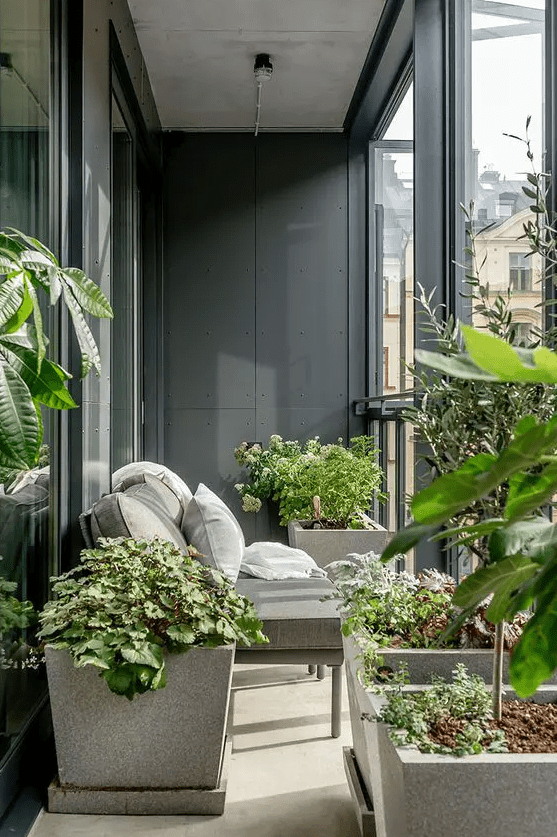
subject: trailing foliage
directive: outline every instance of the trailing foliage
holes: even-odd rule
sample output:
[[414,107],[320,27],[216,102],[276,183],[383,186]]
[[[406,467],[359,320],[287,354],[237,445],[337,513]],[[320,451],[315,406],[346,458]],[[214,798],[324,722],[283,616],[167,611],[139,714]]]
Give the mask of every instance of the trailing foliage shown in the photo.
[[67,648],[77,667],[92,665],[98,668],[112,691],[132,699],[135,695],[165,687],[165,652],[174,653],[184,652],[195,646],[214,647],[235,642],[246,645],[268,641],[261,632],[262,625],[251,602],[238,593],[230,581],[217,570],[199,563],[194,557],[198,554],[191,546],[186,557],[171,543],[157,539],[151,540],[101,539],[102,548],[82,551],[80,565],[54,580],[55,600],[47,603],[40,617],[41,627],[39,635],[55,648]]
[[[403,692],[404,678],[399,678],[395,684],[381,690],[386,700],[385,706],[381,709],[378,720],[390,725],[389,736],[395,745],[416,745],[423,753],[438,753],[456,756],[474,755],[483,752],[508,752],[503,730],[493,730],[488,723],[493,717],[490,710],[491,698],[482,679],[477,675],[469,675],[464,664],[458,664],[451,683],[446,683],[443,679],[436,676],[432,678],[432,686],[419,692]],[[456,733],[456,747],[450,747],[436,743],[429,735],[435,726],[448,718],[465,721],[462,731]]]
[[245,441],[234,450],[237,462],[248,470],[249,482],[235,485],[243,499],[244,511],[259,511],[262,500],[271,499],[279,502],[280,525],[287,525],[290,520],[308,520],[316,517],[314,498],[319,497],[320,512],[317,516],[333,523],[339,528],[365,528],[367,514],[375,498],[382,500],[386,497],[380,491],[383,473],[378,463],[378,451],[372,438],[368,436],[353,437],[347,448],[340,438],[336,444],[322,445],[318,436],[302,445],[297,441],[285,441],[278,435],[271,435],[267,451],[258,444],[250,445]]
[[[387,568],[373,552],[362,555],[351,555],[348,560],[333,562],[329,568],[343,615],[343,635],[354,635],[360,647],[362,664],[361,679],[365,686],[373,683],[383,662],[381,655],[381,648],[437,648],[449,625],[461,612],[452,600],[457,582],[450,576],[434,569],[424,570],[416,576],[406,572],[397,573]],[[453,634],[448,637],[442,647],[481,648],[494,648],[495,620],[489,620],[486,615],[489,604],[487,592]],[[506,650],[512,649],[528,619],[526,614],[518,613],[510,624],[505,625],[504,646]]]
[[53,254],[40,242],[16,230],[8,229],[0,233],[0,470],[24,470],[36,467],[43,436],[40,406],[61,410],[77,406],[65,385],[72,375],[46,356],[48,340],[44,331],[40,297],[53,307],[62,298],[70,314],[81,353],[80,377],[85,377],[93,367],[100,375],[100,359],[98,349],[84,314],[111,319],[113,313],[108,301],[98,286],[77,268],[62,268]]

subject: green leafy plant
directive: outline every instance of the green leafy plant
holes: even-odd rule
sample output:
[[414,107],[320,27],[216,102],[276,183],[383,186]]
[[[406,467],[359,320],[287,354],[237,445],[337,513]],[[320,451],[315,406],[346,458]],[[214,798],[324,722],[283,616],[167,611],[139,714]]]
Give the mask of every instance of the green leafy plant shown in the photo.
[[[419,440],[427,444],[427,453],[422,456],[428,466],[430,478],[449,473],[460,466],[471,456],[482,453],[495,455],[510,443],[516,423],[529,411],[543,421],[549,420],[557,410],[557,388],[548,384],[509,381],[503,386],[488,379],[471,379],[442,374],[422,366],[412,367],[419,393],[417,404],[404,412],[403,418],[415,427]],[[468,223],[469,241],[466,251],[470,259],[470,267],[466,270],[467,294],[473,311],[485,330],[512,345],[516,340],[516,327],[511,306],[512,290],[490,296],[489,287],[481,282],[482,263],[477,258],[477,239],[483,231],[473,233],[472,204],[469,210],[463,208]],[[421,288],[419,299],[425,319],[424,332],[430,333],[440,352],[448,358],[460,354],[461,338],[459,326],[453,318],[443,319],[439,307],[432,304],[433,293],[428,296]],[[455,526],[469,524],[500,515],[507,498],[507,485],[503,483],[494,488],[492,492],[456,512],[448,525]],[[482,564],[489,559],[486,537],[480,536],[477,541],[468,540],[468,548]]]
[[85,377],[93,367],[100,374],[100,359],[98,349],[84,315],[89,314],[96,317],[110,318],[114,315],[108,301],[98,286],[77,268],[61,267],[57,259],[41,242],[16,230],[8,229],[0,233],[0,468],[4,471],[31,469],[37,465],[43,436],[40,406],[61,410],[77,406],[65,385],[72,375],[46,356],[48,340],[44,331],[40,299],[53,306],[62,300],[70,314],[81,353],[80,377]]
[[13,595],[17,588],[17,584],[0,576],[0,669],[9,668],[14,664],[14,655],[21,643],[17,640],[13,641],[9,638],[12,631],[20,631],[32,624],[36,616],[33,606],[30,601],[21,601]]
[[165,652],[176,653],[184,652],[195,646],[214,647],[235,642],[246,645],[268,641],[261,632],[262,625],[251,602],[239,594],[229,580],[218,571],[197,561],[195,548],[189,547],[190,554],[184,555],[169,542],[157,539],[151,540],[100,539],[101,548],[82,551],[80,565],[54,580],[55,600],[47,603],[40,617],[41,627],[39,635],[55,648],[67,648],[77,667],[92,665],[98,668],[111,691],[132,699],[134,695],[165,686]]
[[[483,752],[507,752],[504,731],[491,729],[489,722],[493,717],[491,710],[491,697],[479,675],[469,675],[464,664],[457,664],[451,684],[438,677],[432,677],[432,686],[419,692],[407,692],[403,691],[404,677],[399,677],[396,682],[381,690],[386,702],[380,711],[378,720],[390,725],[389,736],[395,745],[415,744],[422,752],[448,754],[455,756],[473,755]],[[430,735],[436,726],[449,718],[463,723],[461,730],[455,734],[456,746],[450,747],[435,742]]]
[[347,448],[340,438],[336,444],[322,445],[318,436],[302,445],[297,441],[284,441],[279,435],[271,435],[267,451],[257,444],[249,446],[245,441],[234,450],[237,462],[248,470],[249,482],[236,484],[235,488],[242,495],[244,511],[258,512],[262,500],[271,499],[279,502],[280,525],[287,525],[289,521],[317,518],[324,524],[337,528],[366,528],[368,524],[366,517],[374,499],[386,499],[380,490],[383,479],[383,473],[378,463],[378,451],[372,438],[368,436],[353,437]]
[[[470,503],[487,495],[502,484],[508,485],[506,502],[500,517],[457,527],[448,533],[460,544],[480,536],[488,538],[490,565],[479,568],[460,585],[453,600],[467,612],[489,593],[493,596],[487,615],[495,624],[507,621],[520,611],[531,607],[534,611],[511,655],[510,677],[517,694],[524,697],[531,695],[557,669],[557,527],[541,511],[552,501],[557,490],[557,417],[542,423],[535,416],[527,415],[517,424],[510,444],[498,454],[477,454],[452,473],[441,476],[411,500],[413,522],[394,537],[381,558],[388,562],[395,553],[404,552],[424,538],[434,537],[437,529]],[[452,358],[421,352],[420,361],[442,367],[451,374],[505,381],[557,383],[557,355],[545,347],[530,349],[515,348],[499,338],[462,326],[468,354]],[[494,682],[494,700],[500,704],[500,680]]]
[[[417,576],[406,572],[398,573],[386,567],[379,556],[369,553],[364,555],[351,555],[350,559],[334,562],[328,566],[336,591],[343,617],[342,631],[345,636],[353,635],[360,647],[361,679],[366,687],[373,683],[383,663],[381,648],[434,648],[461,611],[452,601],[457,585],[455,579],[434,569],[423,570]],[[447,638],[444,648],[492,648],[495,640],[495,625],[486,618],[489,601],[478,601],[473,610],[455,632]],[[528,618],[527,614],[519,613],[505,628],[503,642],[506,650],[510,650],[517,641]]]

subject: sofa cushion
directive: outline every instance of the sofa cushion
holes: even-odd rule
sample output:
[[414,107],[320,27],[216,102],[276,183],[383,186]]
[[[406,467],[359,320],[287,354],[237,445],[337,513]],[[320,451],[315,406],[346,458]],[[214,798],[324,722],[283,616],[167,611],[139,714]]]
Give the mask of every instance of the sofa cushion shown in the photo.
[[174,472],[163,465],[147,461],[128,463],[113,473],[112,478],[112,492],[125,490],[135,483],[144,481],[144,475],[149,474],[160,480],[174,492],[180,503],[184,513],[193,494],[184,481]]
[[91,509],[91,530],[94,541],[98,542],[99,537],[115,538],[120,537],[151,539],[157,537],[171,542],[184,553],[187,551],[187,545],[179,528],[166,513],[159,493],[147,483],[138,483],[124,492],[118,492],[102,497]]
[[[120,482],[118,491],[126,493],[131,492],[136,486],[145,484],[149,486],[150,490],[160,501],[160,507],[163,513],[172,519],[176,526],[180,527],[183,517],[183,507],[179,497],[176,494],[165,482],[152,474],[145,472],[124,479]],[[150,492],[143,492],[147,497],[150,496]],[[142,493],[140,490],[139,497],[141,499]],[[151,499],[154,503],[155,496]]]
[[239,523],[223,501],[201,482],[186,510],[182,523],[182,531],[188,542],[204,555],[203,561],[219,569],[234,583],[237,579],[245,546],[244,536]]
[[271,581],[255,578],[238,578],[236,585],[238,592],[248,597],[253,603],[260,619],[263,621],[263,632],[269,637],[269,650],[341,649],[342,645],[338,600],[320,600],[325,596],[330,595],[335,591],[330,579],[314,578],[303,580],[291,580]]

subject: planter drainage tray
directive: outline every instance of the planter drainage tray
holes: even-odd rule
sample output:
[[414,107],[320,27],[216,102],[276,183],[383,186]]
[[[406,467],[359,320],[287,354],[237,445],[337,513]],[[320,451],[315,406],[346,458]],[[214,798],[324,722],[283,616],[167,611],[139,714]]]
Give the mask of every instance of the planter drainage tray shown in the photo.
[[231,739],[226,740],[219,784],[215,789],[181,788],[113,789],[91,788],[83,788],[75,786],[61,786],[57,777],[48,788],[48,809],[49,813],[104,815],[144,815],[148,816],[179,815],[194,815],[221,816],[224,811],[228,774],[228,769],[232,747]]

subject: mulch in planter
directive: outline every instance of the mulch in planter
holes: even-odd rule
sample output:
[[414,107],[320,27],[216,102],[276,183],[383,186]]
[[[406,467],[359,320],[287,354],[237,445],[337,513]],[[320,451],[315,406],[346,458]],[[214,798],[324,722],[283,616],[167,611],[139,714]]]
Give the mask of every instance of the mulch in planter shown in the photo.
[[[557,753],[557,706],[553,704],[540,704],[515,700],[503,702],[501,721],[489,721],[491,727],[504,729],[509,752],[514,753]],[[436,724],[429,734],[431,739],[437,743],[450,747],[456,746],[455,734],[465,729],[466,721],[450,717]]]

